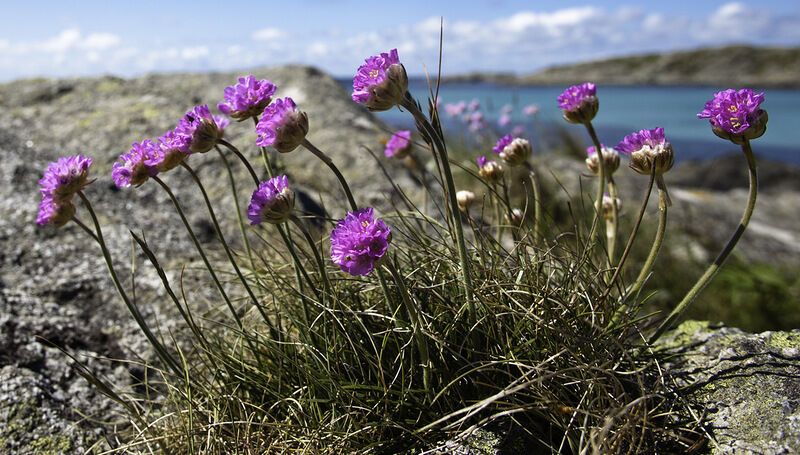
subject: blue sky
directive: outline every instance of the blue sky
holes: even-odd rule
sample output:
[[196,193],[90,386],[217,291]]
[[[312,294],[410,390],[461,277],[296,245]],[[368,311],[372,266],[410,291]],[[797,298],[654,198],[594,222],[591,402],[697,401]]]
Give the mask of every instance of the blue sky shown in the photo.
[[800,45],[800,2],[777,0],[744,3],[706,0],[654,2],[596,1],[533,1],[505,0],[463,1],[408,0],[389,2],[369,2],[350,0],[301,0],[277,2],[220,2],[201,0],[178,2],[142,0],[133,2],[87,0],[83,1],[19,1],[4,5],[4,19],[0,34],[0,80],[31,76],[62,76],[104,74],[134,75],[149,72],[196,70],[230,70],[286,63],[309,63],[338,75],[349,75],[366,56],[397,47],[410,73],[419,74],[435,67],[440,16],[445,17],[445,72],[452,74],[470,71],[506,71],[524,73],[549,65],[616,55],[737,43],[776,45]]

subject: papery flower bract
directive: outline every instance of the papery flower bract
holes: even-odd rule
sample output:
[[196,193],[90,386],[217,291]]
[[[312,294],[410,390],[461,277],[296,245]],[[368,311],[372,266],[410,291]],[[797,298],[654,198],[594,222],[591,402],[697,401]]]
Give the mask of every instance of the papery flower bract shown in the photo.
[[147,163],[157,159],[157,155],[160,153],[159,146],[154,144],[151,140],[147,139],[141,142],[133,143],[129,151],[120,155],[119,160],[115,162],[112,168],[112,178],[118,188],[127,187],[133,185],[139,185],[143,183],[150,177],[156,175],[158,171],[156,167]]
[[672,146],[666,139],[664,133],[664,129],[659,127],[654,129],[644,129],[628,135],[617,145],[616,149],[622,153],[629,154],[631,158],[630,167],[637,172],[644,175],[650,175],[654,169],[657,176],[671,169],[674,159],[674,154]]
[[613,220],[614,208],[616,204],[617,211],[621,210],[621,198],[612,198],[608,193],[604,193],[602,204],[602,215],[605,220]]
[[82,155],[75,155],[73,156],[60,157],[57,161],[49,163],[41,179],[39,180],[40,190],[43,195],[50,195],[56,203],[70,200],[74,193],[84,188],[88,183],[88,175],[89,169],[92,163],[92,159]]
[[191,153],[205,153],[214,147],[222,137],[222,132],[219,128],[207,105],[199,105],[186,113],[175,129],[175,133],[188,137],[188,148]]
[[557,97],[559,107],[562,111],[565,120],[572,123],[586,123],[591,121],[595,116],[599,107],[599,102],[596,93],[596,88],[595,84],[587,82],[569,87]]
[[503,167],[497,162],[493,160],[488,160],[487,156],[479,156],[476,160],[479,170],[479,175],[487,181],[491,183],[496,183],[503,177],[504,171]]
[[397,50],[393,48],[390,52],[367,58],[364,63],[358,69],[353,79],[353,87],[352,100],[363,105],[372,111],[384,111],[402,103],[408,87],[408,79],[405,68],[400,62]]
[[289,188],[288,179],[285,175],[280,175],[260,183],[258,187],[252,195],[248,208],[247,214],[251,224],[255,225],[265,222],[272,224],[280,224],[288,219],[294,207],[295,196],[293,191]]
[[473,192],[467,190],[457,191],[456,196],[457,204],[460,210],[465,213],[468,212],[469,208],[474,201],[476,196]]
[[763,93],[757,93],[750,89],[728,89],[714,94],[714,98],[706,102],[704,109],[696,116],[701,119],[708,119],[715,134],[720,137],[741,144],[743,138],[748,140],[757,138],[764,134],[768,119],[767,112],[759,107],[765,98]]
[[217,104],[219,111],[228,116],[239,121],[254,117],[258,117],[270,103],[277,88],[271,81],[265,79],[259,80],[252,75],[238,78],[238,82],[234,85],[225,88],[224,93],[225,102]]
[[165,172],[172,169],[180,164],[184,159],[190,155],[188,148],[189,140],[187,136],[176,134],[174,130],[170,130],[159,137],[157,146],[152,149],[144,163],[146,166],[155,168],[159,172]]
[[387,142],[384,152],[386,157],[393,158],[402,159],[409,155],[412,149],[411,132],[407,130],[399,130],[393,134],[391,138]]
[[525,219],[525,215],[522,210],[518,208],[513,208],[510,213],[506,213],[505,217],[509,224],[516,227],[521,227]]
[[39,206],[36,222],[39,225],[51,225],[57,227],[61,227],[71,220],[75,213],[75,207],[69,200],[65,200],[58,202],[49,194],[44,194]]
[[256,145],[264,147],[271,146],[281,153],[287,153],[293,151],[303,142],[309,129],[308,117],[306,113],[297,109],[295,102],[289,97],[277,99],[265,109],[256,127],[257,138]]
[[373,208],[365,208],[349,213],[337,225],[333,230],[330,237],[331,245],[331,260],[345,272],[355,276],[367,275],[373,271],[377,262],[387,253],[391,240],[391,230],[382,219],[375,219]]
[[521,138],[515,138],[511,135],[506,135],[499,139],[493,149],[493,152],[499,154],[504,161],[511,166],[517,166],[527,161],[532,152],[532,146],[528,140]]
[[[619,168],[620,162],[620,157],[618,151],[613,148],[609,148],[602,144],[601,145],[601,151],[604,162],[604,169],[607,176],[611,175]],[[587,157],[585,162],[589,170],[595,175],[599,174],[599,159],[594,146],[587,147]]]

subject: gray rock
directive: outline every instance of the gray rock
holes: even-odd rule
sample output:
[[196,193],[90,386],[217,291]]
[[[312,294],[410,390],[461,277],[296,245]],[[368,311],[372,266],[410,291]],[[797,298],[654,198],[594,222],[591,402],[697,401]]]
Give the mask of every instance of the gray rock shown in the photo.
[[800,449],[800,330],[751,334],[732,328],[714,328],[706,322],[687,321],[663,339],[661,344],[680,353],[667,369],[678,385],[686,388],[686,396],[695,403],[701,412],[705,408],[709,430],[713,440],[710,445],[713,454],[757,454],[770,455],[798,453]]
[[[147,343],[114,290],[98,248],[73,223],[61,229],[37,228],[34,223],[39,199],[37,183],[47,163],[64,154],[84,153],[94,158],[93,176],[98,180],[87,189],[104,229],[105,237],[123,280],[130,286],[131,239],[128,229],[145,233],[149,244],[176,282],[181,266],[188,266],[185,284],[197,313],[219,306],[218,299],[201,269],[191,270],[200,260],[164,192],[152,181],[137,189],[118,191],[112,186],[109,174],[113,161],[135,141],[155,136],[172,127],[184,112],[196,104],[220,102],[224,87],[235,82],[238,73],[152,75],[128,80],[111,77],[64,80],[26,80],[0,85],[0,316],[0,453],[82,453],[104,438],[97,421],[114,421],[119,409],[77,374],[72,361],[54,345],[72,352],[93,371],[123,389],[141,380],[143,370],[134,364],[94,358],[145,360],[153,358]],[[309,114],[311,126],[310,139],[333,158],[353,186],[360,204],[386,207],[395,194],[377,164],[361,146],[378,149],[387,128],[351,100],[335,80],[313,68],[290,66],[253,71],[256,76],[271,78],[279,87],[278,96],[292,96]],[[278,159],[293,183],[303,191],[299,201],[324,206],[332,218],[341,217],[347,202],[330,170],[306,151],[299,149]],[[142,254],[137,254],[136,294],[142,314],[163,335],[182,322]],[[214,201],[226,237],[236,245],[240,238],[226,173],[215,151],[191,158]],[[206,217],[205,206],[185,170],[177,169],[164,176],[190,214],[190,219],[213,260],[224,259]],[[252,121],[229,126],[226,137],[246,154],[261,173],[263,168],[255,145]],[[242,166],[233,160],[241,207],[245,208],[254,184]],[[384,162],[403,187],[413,193],[415,185],[397,165]],[[79,217],[89,222],[88,214],[79,208]],[[98,420],[89,423],[82,415]]]

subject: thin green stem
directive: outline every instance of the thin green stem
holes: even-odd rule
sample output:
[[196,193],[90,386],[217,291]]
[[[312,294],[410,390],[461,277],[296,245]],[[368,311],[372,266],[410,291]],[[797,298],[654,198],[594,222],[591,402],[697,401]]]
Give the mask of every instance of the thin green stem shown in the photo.
[[756,204],[758,189],[758,179],[756,161],[749,140],[745,139],[742,148],[747,162],[749,173],[749,188],[748,201],[737,229],[715,260],[666,319],[662,323],[650,338],[649,343],[653,343],[667,330],[674,324],[714,277],[736,246],[746,229],[748,225]]
[[193,169],[184,160],[181,164],[189,173],[200,190],[206,204],[208,212],[217,233],[218,239],[237,276],[245,289],[253,304],[262,316],[270,331],[274,339],[279,339],[279,334],[270,320],[263,307],[258,300],[251,288],[247,280],[242,273],[234,256],[224,237],[224,234],[216,216],[206,190],[199,177]]
[[91,236],[95,239],[100,247],[110,275],[117,291],[142,331],[161,359],[178,375],[183,375],[182,370],[178,362],[170,355],[162,344],[152,332],[136,306],[129,298],[120,281],[113,264],[112,258],[103,236],[102,230],[95,212],[88,198],[81,191],[76,192],[89,213],[95,227],[95,233],[84,224],[73,218],[74,221]]
[[330,157],[323,152],[318,148],[308,141],[308,139],[304,139],[302,145],[311,152],[318,158],[326,164],[335,175],[343,189],[350,205],[352,210],[354,211],[358,210],[358,206],[355,201],[354,197],[346,180],[338,168],[333,162]]
[[589,236],[588,243],[589,247],[593,248],[599,226],[599,221],[602,214],[602,203],[605,189],[606,179],[606,172],[604,160],[602,154],[602,149],[601,144],[594,128],[591,122],[585,122],[585,126],[598,155],[599,170],[598,177],[599,178],[595,202],[595,214]]
[[538,244],[540,234],[542,218],[542,214],[541,191],[537,176],[530,164],[528,165],[529,173],[529,178],[533,192],[534,202],[533,238],[532,243],[534,245]]
[[223,298],[240,330],[244,333],[244,326],[236,310],[218,278],[202,246],[196,236],[177,199],[171,189],[158,177],[154,175],[153,180],[157,182],[168,195],[171,200],[200,256],[205,265],[221,296]]
[[[667,193],[665,189],[659,188],[659,220],[658,227],[654,241],[649,254],[636,280],[626,294],[635,296],[644,284],[650,273],[661,248],[666,231],[668,206],[667,201]],[[658,180],[658,176],[655,178]]]
[[[316,242],[313,239],[308,231],[299,218],[295,215],[291,215],[290,219],[301,232],[305,238],[313,254],[323,280],[323,284],[325,292],[329,298],[333,298],[330,281],[329,280],[324,262],[317,248]],[[310,323],[309,313],[304,301],[304,310],[306,319],[306,323]]]
[[231,165],[222,151],[218,146],[214,146],[219,155],[226,169],[231,189],[239,227],[246,253],[249,260],[251,269],[255,274],[256,268],[251,246],[245,226],[244,219],[238,199],[238,192],[236,182]]
[[386,261],[386,266],[393,278],[400,294],[404,305],[412,324],[412,332],[417,345],[423,367],[423,385],[428,396],[432,398],[431,379],[431,372],[432,366],[430,361],[428,344],[422,331],[422,319],[417,307],[411,299],[407,288],[401,275],[390,261]]
[[473,289],[469,258],[461,221],[457,206],[455,185],[444,140],[438,134],[428,120],[420,110],[409,93],[407,92],[403,105],[426,131],[434,145],[434,149],[441,161],[443,173],[445,177],[445,187],[449,210],[455,230],[454,236],[456,240],[462,271],[462,280],[465,291],[465,297],[472,319],[476,321],[477,317],[473,293]]
[[257,187],[260,181],[252,166],[244,155],[234,146],[228,142],[221,138],[218,142],[223,145],[227,148],[233,153],[237,156],[247,169],[256,185]]
[[608,262],[609,270],[613,267],[616,247],[616,242],[619,226],[619,219],[618,192],[617,187],[612,176],[609,176],[608,181],[608,186],[609,196],[612,202],[612,211],[610,219],[607,220],[607,227],[606,232],[607,240]]
[[632,249],[633,244],[636,237],[647,208],[655,179],[655,168],[653,168],[652,174],[651,174],[646,192],[637,217],[630,235],[613,275],[605,291],[601,300],[606,298],[609,294],[615,283],[622,273],[623,267]]

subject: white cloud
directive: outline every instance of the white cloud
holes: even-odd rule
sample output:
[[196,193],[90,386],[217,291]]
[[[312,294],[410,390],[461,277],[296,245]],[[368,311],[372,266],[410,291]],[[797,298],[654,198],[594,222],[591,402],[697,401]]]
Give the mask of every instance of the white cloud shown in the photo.
[[195,46],[181,49],[180,53],[180,57],[185,60],[194,60],[202,58],[208,56],[210,52],[207,46]]
[[88,49],[101,50],[112,48],[120,44],[121,40],[119,36],[109,33],[92,33],[85,38],[81,44],[81,47]]
[[275,28],[265,28],[256,31],[252,33],[251,38],[256,41],[271,41],[278,40],[282,38],[286,35],[282,30]]

